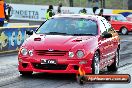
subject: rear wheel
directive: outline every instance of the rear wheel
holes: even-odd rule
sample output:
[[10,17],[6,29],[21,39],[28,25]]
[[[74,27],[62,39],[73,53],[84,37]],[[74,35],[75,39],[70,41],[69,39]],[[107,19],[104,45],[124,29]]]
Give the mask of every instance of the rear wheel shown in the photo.
[[123,35],[127,35],[128,33],[128,29],[124,27],[122,29],[121,27],[121,32]]
[[32,76],[32,73],[34,72],[30,71],[19,71],[22,76]]
[[108,71],[117,71],[119,66],[119,50],[117,50],[115,54],[113,65],[112,63],[111,65],[107,67]]
[[93,58],[92,65],[92,74],[99,74],[100,70],[99,68],[100,64],[99,65],[100,56],[98,51],[96,51]]

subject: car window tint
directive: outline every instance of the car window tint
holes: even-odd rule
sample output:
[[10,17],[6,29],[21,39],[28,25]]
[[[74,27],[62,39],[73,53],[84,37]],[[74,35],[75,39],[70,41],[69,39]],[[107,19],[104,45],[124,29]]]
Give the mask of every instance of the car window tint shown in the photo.
[[76,26],[78,29],[79,31],[80,29],[80,33],[88,33],[97,34],[98,29],[97,22],[93,20],[83,19],[84,20],[79,20],[75,23],[77,23]]
[[116,20],[118,19],[114,16],[111,16],[112,20]]
[[124,17],[124,16],[120,14],[121,15],[117,15],[117,20],[122,21],[127,21],[126,17]]
[[56,32],[70,34],[89,34],[96,35],[98,32],[98,27],[97,22],[91,19],[79,18],[62,17],[60,18],[54,18],[47,21],[40,27],[36,33],[45,33]]

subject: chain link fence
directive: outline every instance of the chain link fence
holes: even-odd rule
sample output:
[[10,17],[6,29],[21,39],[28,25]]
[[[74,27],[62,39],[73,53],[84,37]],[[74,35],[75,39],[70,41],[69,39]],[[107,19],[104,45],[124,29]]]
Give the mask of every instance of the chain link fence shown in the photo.
[[[60,3],[62,3],[64,7],[65,6],[69,6],[69,0],[5,0],[5,2],[9,3],[24,4],[28,4],[43,5],[50,5],[51,4],[56,6]],[[128,2],[127,4],[128,0],[105,0],[105,8],[110,9],[128,9]],[[73,6],[78,7],[92,7],[96,4],[92,2],[94,1],[92,0],[73,0]],[[96,1],[100,1],[98,3],[99,7],[101,7],[101,1],[99,0],[94,0]]]

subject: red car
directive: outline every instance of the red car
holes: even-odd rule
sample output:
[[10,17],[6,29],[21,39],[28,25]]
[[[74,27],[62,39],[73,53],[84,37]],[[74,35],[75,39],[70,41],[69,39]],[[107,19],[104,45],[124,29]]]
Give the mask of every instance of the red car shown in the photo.
[[35,33],[31,31],[27,31],[27,34],[31,35],[22,45],[20,48],[18,55],[18,60],[19,62],[18,67],[20,74],[25,75],[30,75],[34,72],[55,73],[78,73],[79,66],[81,65],[86,73],[99,74],[100,70],[106,67],[108,67],[109,72],[110,71],[117,71],[119,62],[119,53],[120,45],[118,33],[114,30],[105,18],[97,16],[85,15],[58,15],[53,17],[45,22],[37,29]]
[[110,22],[115,30],[125,35],[132,31],[132,22],[131,22],[126,19],[127,18],[120,14],[104,14],[103,16]]
[[126,17],[128,21],[132,22],[132,14]]

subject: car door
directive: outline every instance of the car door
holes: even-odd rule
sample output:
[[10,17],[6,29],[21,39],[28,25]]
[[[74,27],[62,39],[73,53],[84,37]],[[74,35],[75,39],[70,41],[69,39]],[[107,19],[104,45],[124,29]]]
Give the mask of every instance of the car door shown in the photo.
[[111,21],[110,22],[112,26],[116,31],[120,31],[121,25],[122,22],[118,20],[118,16],[111,16]]
[[[112,38],[105,38],[101,37],[100,40],[99,44],[100,42],[100,47],[101,55],[100,53],[101,59],[100,61],[104,66],[108,64],[108,63],[105,62],[110,61],[108,60],[112,59],[112,55],[114,47],[113,49],[113,47],[112,40],[111,42]],[[105,21],[107,20],[103,18],[100,22],[100,26],[101,36],[102,36],[104,32],[109,32],[109,31],[111,27],[111,26],[108,21]],[[107,64],[104,64],[105,63]]]
[[112,37],[111,38],[107,38],[108,42],[108,47],[109,45],[108,51],[109,49],[108,54],[110,55],[111,57],[111,55],[114,51],[114,44],[113,43],[114,37],[116,33],[117,32],[113,31],[113,27],[111,25],[106,19],[102,19],[102,20],[107,31],[107,32],[112,34]]

